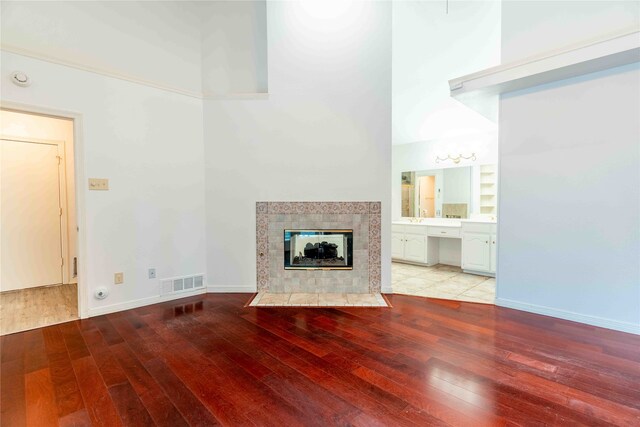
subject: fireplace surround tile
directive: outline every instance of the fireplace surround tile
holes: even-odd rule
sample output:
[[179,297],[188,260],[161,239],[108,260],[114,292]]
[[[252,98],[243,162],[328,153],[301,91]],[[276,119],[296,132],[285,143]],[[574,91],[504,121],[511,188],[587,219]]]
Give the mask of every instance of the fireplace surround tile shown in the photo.
[[[381,202],[256,202],[256,228],[257,276],[258,290],[273,293],[305,292],[312,293],[380,293],[381,282],[380,250]],[[352,270],[284,270],[284,229],[352,229],[354,238],[353,255],[354,265]]]

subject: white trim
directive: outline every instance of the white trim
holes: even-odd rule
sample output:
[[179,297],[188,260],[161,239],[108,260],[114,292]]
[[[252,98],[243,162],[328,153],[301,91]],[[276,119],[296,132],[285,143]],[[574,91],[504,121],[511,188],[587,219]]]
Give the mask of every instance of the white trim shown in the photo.
[[198,99],[209,100],[269,100],[269,93],[239,93],[217,94],[206,92],[190,91],[159,82],[150,80],[119,72],[115,70],[87,65],[66,59],[59,58],[40,52],[38,52],[5,43],[0,43],[0,50],[10,53],[80,70],[145,86]]
[[392,294],[394,293],[391,285],[383,285],[381,288],[381,293],[386,294]]
[[84,139],[82,124],[82,114],[79,113],[45,107],[19,103],[10,101],[0,100],[0,108],[28,114],[32,114],[48,116],[56,118],[64,118],[73,120],[74,160],[75,188],[76,204],[75,203],[76,215],[76,221],[79,231],[77,234],[77,249],[76,253],[79,263],[79,267],[77,279],[78,301],[78,314],[81,319],[89,317],[88,310],[88,293],[85,278],[88,277],[87,272],[86,252],[87,254],[86,231],[85,196],[82,185],[85,179],[84,158]]
[[115,70],[85,65],[71,60],[58,58],[47,54],[26,49],[5,43],[0,43],[0,50],[23,56],[32,58],[47,62],[72,68],[105,76],[162,90],[200,99],[202,98],[202,94],[198,92],[194,92],[167,85],[162,83],[141,78],[119,72]]
[[254,293],[258,292],[255,285],[231,286],[214,286],[210,285],[206,288],[208,293]]
[[501,298],[496,298],[495,304],[499,306],[549,316],[599,327],[621,331],[640,335],[640,323],[636,324],[609,319],[596,316],[587,315],[551,307],[532,304]]
[[640,31],[635,28],[625,30],[608,36],[537,55],[449,80],[450,94],[455,97],[463,96],[461,99],[467,99],[463,95],[505,93],[555,81],[603,70],[640,61]]
[[88,310],[89,317],[92,317],[117,312],[141,307],[164,302],[186,298],[188,297],[207,293],[205,289],[201,288],[193,291],[183,292],[179,294],[159,295],[151,297],[143,298],[136,300],[99,307],[92,308]]

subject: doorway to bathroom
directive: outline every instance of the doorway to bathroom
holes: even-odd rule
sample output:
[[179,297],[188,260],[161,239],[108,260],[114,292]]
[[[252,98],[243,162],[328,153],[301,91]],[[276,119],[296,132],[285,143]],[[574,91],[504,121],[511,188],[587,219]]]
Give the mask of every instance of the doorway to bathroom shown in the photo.
[[427,218],[434,218],[436,214],[435,204],[436,200],[436,175],[425,175],[417,178],[418,186],[418,210],[419,214],[418,217]]
[[3,307],[0,320],[0,331],[1,335],[78,319],[77,225],[76,216],[74,141],[74,120],[5,109],[0,109],[0,301]]

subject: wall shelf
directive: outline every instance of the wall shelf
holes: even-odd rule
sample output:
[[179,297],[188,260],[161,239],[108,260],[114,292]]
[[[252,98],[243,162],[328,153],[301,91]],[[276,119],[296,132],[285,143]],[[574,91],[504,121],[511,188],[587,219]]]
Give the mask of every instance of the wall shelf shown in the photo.
[[601,38],[565,48],[530,57],[519,61],[501,65],[450,80],[450,95],[473,108],[477,103],[477,98],[525,89],[534,86],[599,71],[640,61],[640,30],[635,28]]
[[496,206],[497,192],[496,194],[495,186],[497,182],[496,171],[495,165],[480,165],[480,180],[481,184],[480,191],[480,213],[494,215],[497,213]]

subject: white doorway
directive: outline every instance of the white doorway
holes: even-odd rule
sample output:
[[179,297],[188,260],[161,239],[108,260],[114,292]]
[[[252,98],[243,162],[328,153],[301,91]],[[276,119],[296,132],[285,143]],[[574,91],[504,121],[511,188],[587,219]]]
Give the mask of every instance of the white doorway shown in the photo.
[[78,318],[77,260],[77,230],[75,200],[73,120],[2,109],[0,114],[0,296],[3,308],[1,333],[5,334],[72,320]]
[[435,210],[436,202],[435,196],[436,190],[436,175],[426,175],[417,178],[419,199],[418,200],[419,205],[418,208],[418,217],[427,218],[432,218],[436,217],[436,208]]

